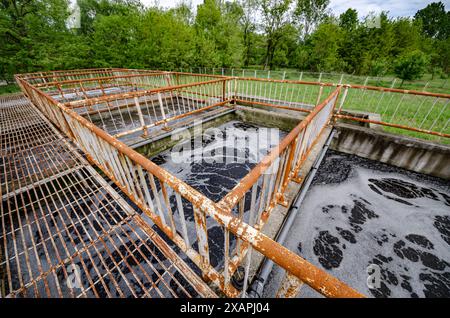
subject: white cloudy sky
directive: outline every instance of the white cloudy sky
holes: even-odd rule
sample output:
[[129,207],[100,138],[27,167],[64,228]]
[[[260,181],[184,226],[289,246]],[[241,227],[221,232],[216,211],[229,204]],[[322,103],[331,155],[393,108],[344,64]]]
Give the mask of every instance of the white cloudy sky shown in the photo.
[[[389,11],[391,17],[404,16],[413,16],[417,10],[422,8],[432,2],[436,2],[440,0],[330,0],[330,7],[334,14],[338,15],[346,10],[346,9],[351,8],[357,9],[359,13],[360,17],[367,15],[370,12],[374,12]],[[172,7],[181,1],[179,0],[142,0],[140,1],[147,5],[152,4],[156,1],[163,7]],[[450,0],[441,0],[445,5],[447,10],[450,10]],[[191,0],[194,7],[204,1],[202,0]]]

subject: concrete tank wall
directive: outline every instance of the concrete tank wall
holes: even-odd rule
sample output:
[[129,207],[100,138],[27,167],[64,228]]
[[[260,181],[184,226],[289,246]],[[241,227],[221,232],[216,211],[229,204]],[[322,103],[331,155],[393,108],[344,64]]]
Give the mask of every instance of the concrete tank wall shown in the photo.
[[393,165],[402,168],[450,180],[450,147],[445,145],[424,141],[409,137],[395,135],[377,130],[343,123],[339,123],[335,126],[338,132],[332,141],[331,148],[335,150],[355,155]]

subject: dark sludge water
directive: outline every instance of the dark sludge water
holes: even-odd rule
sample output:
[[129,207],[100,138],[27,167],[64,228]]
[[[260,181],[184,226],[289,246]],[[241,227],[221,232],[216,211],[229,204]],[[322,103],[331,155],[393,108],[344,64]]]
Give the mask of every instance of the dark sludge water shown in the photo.
[[[67,275],[73,275],[75,267],[79,269],[81,285],[87,297],[121,297],[146,296],[161,297],[156,288],[166,297],[174,297],[169,288],[179,297],[198,296],[193,288],[173,266],[151,239],[129,215],[102,186],[90,176],[90,172],[83,168],[76,174],[72,174],[47,183],[45,187],[38,187],[27,194],[5,199],[2,203],[4,211],[12,211],[11,215],[5,214],[0,232],[0,255],[8,255],[0,261],[0,273],[5,273],[5,280],[8,267],[11,274],[11,287],[6,283],[6,294],[19,289],[21,280],[27,288],[21,296],[35,297],[35,291],[42,296],[47,295],[47,290],[41,275],[54,268],[53,272],[45,276],[52,297],[59,297],[58,287],[64,296],[79,296],[83,294],[80,288],[69,289]],[[94,285],[97,294],[94,293],[90,285]],[[32,282],[33,278],[37,281],[36,286]],[[64,264],[60,265],[62,259]]]
[[[231,121],[217,127],[216,133],[208,133],[204,134],[201,142],[196,142],[194,137],[187,141],[192,152],[183,152],[180,147],[167,150],[152,158],[152,161],[179,178],[210,199],[217,202],[236,186],[239,181],[272,149],[287,134],[277,129],[271,129],[240,121]],[[222,227],[212,218],[207,217],[208,239],[210,254],[211,265],[219,269],[224,264],[224,235]],[[189,240],[194,249],[198,249],[193,210],[192,204],[183,198],[182,203],[186,221]],[[176,198],[171,188],[167,187],[171,208],[173,212],[176,226],[178,231],[182,229]],[[247,193],[244,208],[244,220],[248,221],[248,212],[250,208],[250,193]],[[235,237],[230,233],[230,250],[234,249],[236,242]],[[160,185],[157,180],[156,185],[159,191]],[[259,184],[258,193],[262,192]],[[237,209],[233,212],[237,215]]]
[[[320,267],[366,295],[372,297],[450,297],[450,182],[445,180],[412,172],[370,160],[329,150],[315,177],[289,235],[286,246],[314,264]],[[266,295],[274,295],[282,276],[281,272],[278,268],[273,273],[268,287],[265,291]],[[368,266],[377,265],[380,279],[376,285],[370,277],[371,288],[368,287]],[[300,291],[300,297],[318,297],[317,293],[307,286]],[[371,268],[370,275],[375,272]]]

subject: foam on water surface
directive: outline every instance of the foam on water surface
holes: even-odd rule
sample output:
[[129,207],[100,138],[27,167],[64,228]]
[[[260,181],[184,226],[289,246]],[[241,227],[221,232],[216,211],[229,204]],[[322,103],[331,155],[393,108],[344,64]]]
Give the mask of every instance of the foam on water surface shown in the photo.
[[[285,245],[315,265],[319,266],[369,297],[450,297],[450,183],[444,180],[414,173],[387,165],[330,150],[323,161],[302,205]],[[381,271],[380,287],[371,289],[367,285],[367,267],[372,264],[378,265]],[[267,297],[275,294],[282,276],[282,271],[276,268],[265,291]],[[313,297],[319,295],[306,285],[298,296]]]
[[[269,152],[272,147],[276,146],[286,134],[282,131],[235,120],[219,125],[214,131],[210,130],[202,133],[202,138],[200,142],[196,141],[194,137],[151,158],[152,161],[182,180],[210,199],[216,202],[221,199],[236,186],[241,179]],[[210,251],[211,264],[215,267],[219,267],[223,265],[224,236],[222,227],[212,218],[207,217],[208,238]],[[186,220],[189,240],[192,246],[197,250],[197,241],[192,204],[183,199],[183,210]],[[182,229],[176,198],[172,190],[167,186],[169,198],[177,229]],[[230,234],[230,251],[235,247],[235,237]],[[244,206],[244,220],[247,222],[249,206]],[[185,148],[179,146],[188,143],[192,151],[180,151]]]

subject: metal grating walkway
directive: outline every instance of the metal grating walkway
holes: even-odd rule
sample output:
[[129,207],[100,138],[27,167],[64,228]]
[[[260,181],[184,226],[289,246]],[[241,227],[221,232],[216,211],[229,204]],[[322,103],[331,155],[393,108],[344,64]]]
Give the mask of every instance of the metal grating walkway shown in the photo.
[[5,297],[216,297],[216,295],[116,191],[95,171],[70,142],[61,135],[47,120],[44,116],[21,95],[0,96],[0,143],[1,147],[0,172],[2,204],[0,214],[0,296]]

